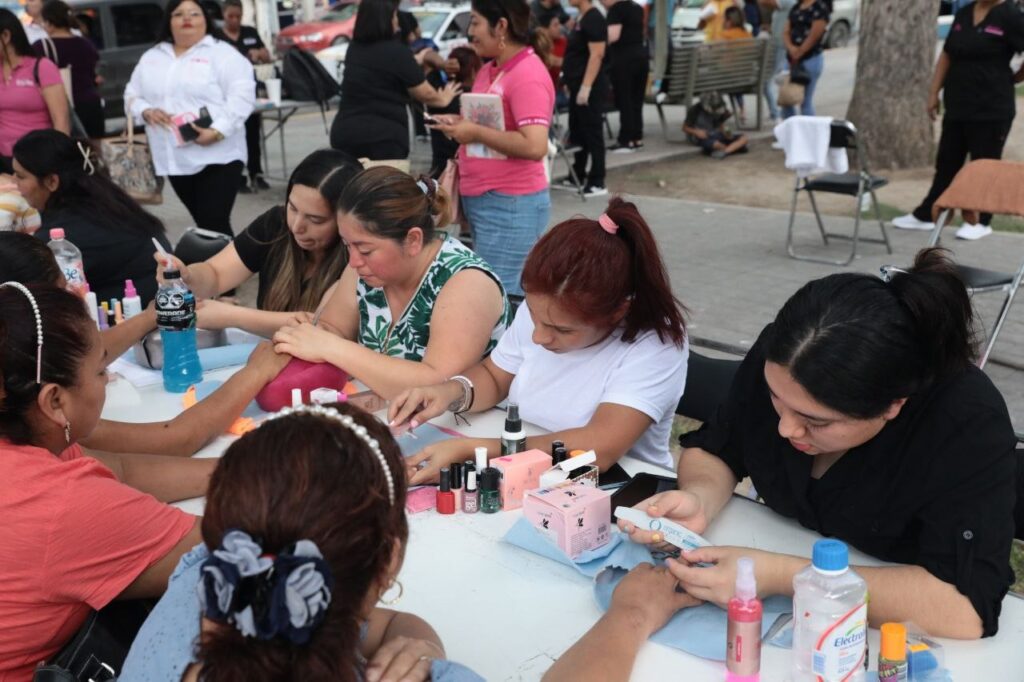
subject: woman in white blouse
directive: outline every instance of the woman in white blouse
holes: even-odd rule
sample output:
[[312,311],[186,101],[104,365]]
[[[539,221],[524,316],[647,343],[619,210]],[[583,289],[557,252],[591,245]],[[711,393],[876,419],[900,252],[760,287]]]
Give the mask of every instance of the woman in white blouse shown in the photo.
[[[231,234],[230,215],[239,186],[238,179],[247,157],[244,124],[254,107],[255,80],[252,65],[230,45],[215,38],[213,21],[201,6],[192,0],[171,0],[166,7],[159,43],[143,54],[125,90],[125,98],[135,123],[144,123],[157,174],[167,176],[176,194],[189,211],[197,227]],[[199,117],[204,107],[212,120],[206,127],[182,120],[183,116]]]

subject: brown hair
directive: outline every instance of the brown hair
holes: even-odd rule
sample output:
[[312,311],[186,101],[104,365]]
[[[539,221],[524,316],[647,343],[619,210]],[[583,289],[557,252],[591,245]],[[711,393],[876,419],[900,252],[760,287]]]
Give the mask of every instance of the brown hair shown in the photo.
[[526,46],[532,46],[544,62],[548,62],[548,55],[542,51],[544,47],[538,34],[531,25],[531,16],[530,7],[526,0],[472,0],[471,6],[472,10],[487,20],[492,36],[495,27],[502,18],[506,19],[508,26],[508,37],[510,41]]
[[[13,287],[0,287],[0,438],[5,438],[17,445],[30,445],[34,441],[26,416],[34,406],[42,386],[36,383],[37,332],[32,306],[24,293]],[[79,370],[84,359],[91,349],[92,336],[86,333],[88,325],[93,324],[80,297],[51,285],[27,284],[37,303],[42,321],[42,381],[68,388],[77,385]]]
[[392,167],[378,166],[363,171],[350,181],[338,202],[338,212],[352,215],[364,225],[366,230],[378,236],[402,242],[413,227],[422,228],[425,242],[432,240],[436,230],[447,225],[451,218],[448,194],[429,176],[421,175],[417,181],[409,175]]
[[268,421],[232,444],[218,464],[210,482],[202,528],[203,541],[210,549],[218,547],[227,531],[239,528],[259,541],[265,553],[276,554],[303,538],[315,542],[334,575],[335,584],[325,620],[314,630],[310,643],[296,646],[282,637],[263,641],[245,637],[232,626],[217,628],[203,633],[198,649],[202,681],[245,682],[252,680],[336,680],[352,682],[360,678],[362,663],[358,653],[363,606],[368,593],[379,585],[391,565],[394,551],[407,540],[405,469],[401,451],[387,428],[373,416],[345,404],[330,405],[344,415],[349,415],[379,443],[395,484],[395,504],[390,504],[385,474],[377,457],[354,432],[332,418],[306,413],[298,413]]
[[599,326],[614,325],[624,302],[630,301],[624,321],[623,342],[631,342],[644,332],[655,331],[662,342],[669,340],[681,347],[685,338],[685,308],[672,293],[669,278],[652,232],[633,204],[616,197],[610,201],[605,213],[619,227],[615,234],[609,233],[595,220],[582,217],[572,218],[557,225],[541,238],[529,253],[521,276],[524,292],[556,296],[560,305],[577,318]]

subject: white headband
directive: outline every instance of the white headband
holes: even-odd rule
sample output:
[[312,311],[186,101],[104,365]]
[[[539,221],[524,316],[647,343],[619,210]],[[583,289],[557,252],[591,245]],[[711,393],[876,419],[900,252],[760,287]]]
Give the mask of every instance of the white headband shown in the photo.
[[18,290],[25,295],[31,306],[35,318],[37,342],[36,359],[36,383],[41,385],[41,365],[43,341],[43,335],[41,314],[36,300],[32,293],[21,283],[13,281],[1,283],[0,287],[12,287]]
[[373,452],[380,464],[387,482],[389,501],[393,507],[395,500],[395,487],[392,473],[376,439],[372,438],[365,427],[357,423],[351,416],[342,414],[334,408],[320,405],[302,405],[294,407],[287,407],[268,417],[266,421],[274,420],[294,414],[310,414],[327,418],[338,422],[351,431]]

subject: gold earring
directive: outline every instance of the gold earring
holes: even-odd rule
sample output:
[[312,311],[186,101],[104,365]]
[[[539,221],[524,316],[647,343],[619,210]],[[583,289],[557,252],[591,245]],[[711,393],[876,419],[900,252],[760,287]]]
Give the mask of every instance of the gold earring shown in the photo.
[[384,594],[380,595],[379,601],[387,606],[392,606],[398,603],[402,597],[404,592],[404,588],[399,580],[395,579],[388,587],[385,591],[385,593],[397,584],[398,590],[398,594],[394,597],[390,599],[384,599]]
[[64,432],[65,440],[66,444],[70,444],[71,440],[71,426],[70,421],[66,421],[64,427]]

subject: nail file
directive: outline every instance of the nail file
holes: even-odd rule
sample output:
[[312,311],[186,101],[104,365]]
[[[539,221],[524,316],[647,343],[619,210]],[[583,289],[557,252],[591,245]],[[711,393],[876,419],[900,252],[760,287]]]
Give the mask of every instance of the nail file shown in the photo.
[[664,518],[653,518],[641,510],[630,507],[617,506],[615,510],[615,516],[620,519],[631,523],[639,529],[660,533],[665,541],[686,551],[691,551],[701,547],[713,546],[708,540],[676,523]]

